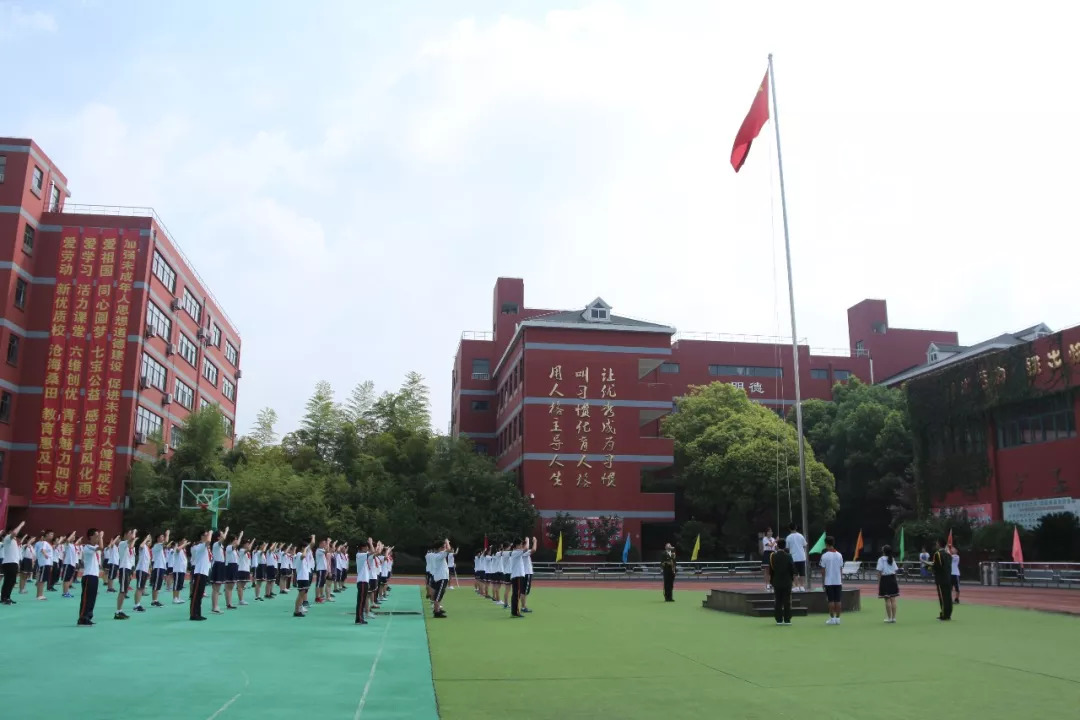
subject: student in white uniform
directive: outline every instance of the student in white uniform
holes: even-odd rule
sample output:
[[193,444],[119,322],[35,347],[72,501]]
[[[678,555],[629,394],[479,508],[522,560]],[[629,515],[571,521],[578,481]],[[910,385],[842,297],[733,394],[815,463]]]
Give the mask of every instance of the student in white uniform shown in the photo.
[[795,575],[793,579],[793,592],[804,592],[807,569],[807,542],[805,538],[799,531],[797,524],[791,523],[789,527],[789,533],[786,539],[786,548],[791,556],[794,565]]
[[525,573],[524,562],[524,553],[528,546],[528,540],[524,539],[515,543],[510,551],[510,575],[512,592],[510,609],[512,618],[521,618],[525,616],[519,610],[519,604],[523,591]]
[[327,539],[320,542],[315,552],[316,593],[315,600],[316,604],[321,604],[326,602],[326,579],[328,571],[327,555],[328,555],[329,540]]
[[839,625],[842,605],[842,570],[844,562],[842,555],[835,549],[835,539],[831,536],[826,536],[826,551],[822,554],[819,563],[824,572],[824,579],[823,584],[829,606],[830,617],[826,624],[831,625]]
[[226,545],[225,552],[225,583],[224,590],[226,605],[226,609],[237,609],[238,606],[232,604],[233,592],[236,586],[239,569],[238,549],[243,537],[243,530],[231,542]]
[[187,548],[189,544],[185,537],[174,548],[171,566],[173,577],[173,604],[182,604],[185,602],[179,597],[184,587],[188,566]]
[[202,613],[202,604],[211,569],[210,539],[213,531],[207,530],[191,548],[191,558],[193,563],[189,607],[189,620],[194,621],[203,621],[207,619]]
[[533,611],[527,607],[527,600],[531,590],[531,586],[533,575],[533,566],[531,556],[537,551],[537,540],[534,536],[530,545],[527,537],[525,540],[526,545],[523,557],[525,568],[525,575],[522,594],[520,599],[521,603],[521,612],[526,613],[530,613]]
[[361,541],[355,557],[357,570],[357,594],[355,618],[355,624],[368,624],[366,619],[368,599],[368,590],[370,577],[368,564],[369,552],[368,542]]
[[433,618],[443,618],[447,616],[442,606],[442,601],[449,579],[449,572],[446,559],[451,550],[450,542],[447,538],[442,544],[431,551],[432,559],[432,573],[434,580],[433,611]]
[[447,557],[447,563],[452,582],[448,589],[456,589],[457,581],[457,577],[455,563],[455,555],[460,550],[456,548],[451,550],[450,554]]
[[52,541],[55,533],[47,529],[35,547],[38,572],[37,579],[37,600],[42,601],[47,600],[44,593],[46,585],[52,586],[52,572],[53,552]]
[[950,546],[949,551],[951,555],[951,581],[954,598],[953,599],[953,604],[960,604],[960,556],[958,550],[955,546]]
[[899,588],[897,580],[898,565],[893,555],[893,551],[888,544],[882,547],[882,554],[877,563],[877,570],[879,577],[878,597],[884,600],[886,612],[885,623],[896,623],[896,599],[899,595]]
[[19,533],[25,524],[24,520],[17,526],[6,531],[2,538],[2,552],[0,552],[0,569],[2,569],[3,583],[0,587],[0,604],[7,605],[17,604],[11,597],[19,572],[22,554],[19,539]]
[[159,600],[159,594],[165,582],[165,578],[169,571],[169,563],[166,554],[166,547],[169,542],[169,530],[163,534],[159,534],[151,548],[152,563],[151,578],[150,582],[152,599],[151,606],[160,608],[165,606]]
[[82,626],[94,626],[93,617],[98,591],[99,575],[100,571],[99,562],[99,553],[104,542],[103,532],[95,528],[90,528],[87,533],[87,542],[82,547],[82,556],[83,570],[80,603],[77,625]]
[[121,539],[121,536],[116,536],[102,552],[107,564],[107,592],[112,593],[116,592],[115,584],[119,573],[119,562],[118,545]]
[[124,603],[130,590],[132,574],[134,563],[134,546],[137,530],[131,529],[125,533],[117,547],[118,567],[117,575],[118,589],[118,595],[114,619],[125,620],[130,617],[123,610]]
[[[63,558],[61,574],[63,598],[73,598],[74,596],[71,592],[71,588],[76,578],[79,559],[77,551],[77,544],[74,540],[74,531],[63,545]],[[80,537],[77,542],[81,544],[82,538]]]
[[212,614],[224,614],[220,607],[220,596],[222,588],[226,581],[225,545],[229,530],[228,526],[220,533],[215,531],[212,535],[211,550],[210,582],[212,586]]
[[36,537],[29,537],[20,542],[22,557],[20,563],[19,594],[27,594],[26,585],[30,578],[34,576],[36,554],[35,550],[36,544]]
[[135,568],[136,585],[134,610],[137,612],[145,612],[145,608],[141,604],[142,599],[146,591],[146,587],[150,578],[151,552],[150,548],[153,537],[149,533],[140,546],[138,552],[138,557]]
[[235,586],[237,592],[238,606],[244,606],[248,605],[244,598],[244,593],[247,586],[251,579],[252,553],[253,541],[249,540],[241,545],[237,548],[237,572]]
[[777,546],[776,539],[773,535],[773,531],[771,527],[766,529],[761,541],[762,565],[765,582],[765,587],[767,591],[771,591],[770,559]]
[[296,554],[294,561],[294,567],[296,571],[296,578],[297,596],[294,606],[293,617],[305,617],[306,613],[304,602],[307,597],[308,589],[311,583],[310,577],[311,567],[309,561],[315,542],[315,535],[312,535],[308,543],[301,551]]

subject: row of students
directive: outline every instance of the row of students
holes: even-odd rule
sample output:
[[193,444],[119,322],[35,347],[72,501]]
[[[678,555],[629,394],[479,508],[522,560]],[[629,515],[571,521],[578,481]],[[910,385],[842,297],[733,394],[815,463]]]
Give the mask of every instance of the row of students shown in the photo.
[[536,538],[525,538],[488,548],[474,556],[474,588],[476,593],[511,611],[511,617],[517,618],[533,611],[526,606],[531,589],[533,573],[532,556],[538,547]]
[[361,542],[355,557],[357,573],[356,585],[357,589],[355,616],[355,624],[366,625],[374,610],[379,609],[390,590],[389,580],[392,576],[393,556],[393,546],[386,546],[381,542],[376,542],[369,538],[366,542]]

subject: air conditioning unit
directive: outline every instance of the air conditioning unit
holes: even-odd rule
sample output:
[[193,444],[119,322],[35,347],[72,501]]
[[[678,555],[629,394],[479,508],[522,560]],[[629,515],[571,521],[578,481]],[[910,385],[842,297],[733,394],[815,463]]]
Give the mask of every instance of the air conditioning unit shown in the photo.
[[172,393],[164,393],[162,403],[163,405],[167,405],[171,404],[172,400]]
[[242,371],[238,368],[235,374],[235,377],[238,381],[242,376]]
[[173,298],[170,304],[170,309],[174,311],[179,310],[181,306],[181,299]]
[[141,432],[136,432],[134,435],[134,441],[136,445],[141,445],[145,444],[146,440],[145,434]]
[[197,332],[196,334],[198,339],[202,340],[206,338],[206,332],[204,328],[200,327]]
[[139,388],[143,390],[148,389],[150,386],[148,381],[145,377],[141,377],[139,381]]
[[166,345],[165,352],[166,350],[166,355],[172,355],[175,353],[174,344],[172,343],[167,343]]
[[144,332],[144,336],[147,338],[151,338],[155,336],[156,333],[154,327],[147,325]]

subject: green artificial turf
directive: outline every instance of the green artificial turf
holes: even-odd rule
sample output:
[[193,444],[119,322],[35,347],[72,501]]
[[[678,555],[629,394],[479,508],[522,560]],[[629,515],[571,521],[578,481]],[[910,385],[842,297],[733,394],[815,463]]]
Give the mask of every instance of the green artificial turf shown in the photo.
[[419,588],[399,585],[391,594],[383,609],[416,614],[386,615],[372,619],[368,626],[354,626],[355,589],[352,585],[331,604],[312,606],[306,618],[291,617],[295,591],[221,615],[211,615],[209,597],[203,602],[207,622],[189,622],[187,605],[169,605],[135,614],[129,598],[126,607],[131,619],[114,621],[116,594],[99,593],[95,627],[76,627],[78,599],[62,599],[59,593],[49,593],[47,602],[35,602],[32,594],[15,596],[17,606],[0,606],[0,718],[25,720],[146,718],[150,720],[266,720],[282,718],[433,720],[437,716]]
[[863,611],[846,615],[839,627],[826,626],[822,615],[795,619],[792,627],[777,627],[772,620],[718,613],[701,607],[707,588],[677,592],[675,603],[663,603],[659,587],[654,591],[535,588],[529,602],[536,611],[519,621],[466,587],[447,594],[447,620],[427,620],[437,697],[442,720],[606,718],[664,720],[687,718],[797,718],[904,719],[931,713],[950,718],[995,718],[1076,717],[1080,703],[1080,620],[1074,617],[972,605],[958,605],[952,623],[938,623],[936,603],[900,599],[897,625],[885,625],[882,602],[864,592]]

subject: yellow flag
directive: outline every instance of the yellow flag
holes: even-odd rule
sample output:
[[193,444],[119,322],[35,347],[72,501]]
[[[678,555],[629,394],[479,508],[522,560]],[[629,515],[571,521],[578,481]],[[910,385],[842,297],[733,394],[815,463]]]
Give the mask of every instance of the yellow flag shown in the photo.
[[562,561],[563,553],[563,546],[562,533],[560,532],[556,554],[555,562],[557,563]]
[[858,536],[855,547],[854,555],[852,560],[858,560],[861,551],[863,547],[863,539],[862,532],[860,529]]
[[700,549],[701,544],[700,539],[700,532],[696,540],[692,553],[690,561],[692,562],[697,560]]

